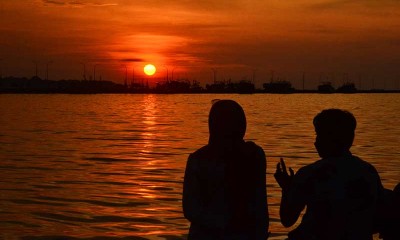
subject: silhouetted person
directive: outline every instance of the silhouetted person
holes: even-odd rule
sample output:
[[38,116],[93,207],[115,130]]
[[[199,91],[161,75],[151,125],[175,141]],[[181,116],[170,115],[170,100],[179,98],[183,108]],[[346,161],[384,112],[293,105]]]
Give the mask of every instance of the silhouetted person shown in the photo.
[[376,227],[377,232],[379,232],[379,236],[384,240],[400,240],[400,183],[393,189],[395,190],[384,189],[384,197],[383,201],[380,205],[377,212]]
[[292,168],[289,176],[283,159],[278,163],[275,177],[282,189],[282,196],[280,208],[281,223],[286,227],[292,226],[297,220],[303,209],[307,207],[306,211],[299,226],[288,234],[289,239],[298,240],[368,240],[372,239],[375,211],[383,193],[383,188],[378,173],[372,165],[351,154],[350,149],[353,143],[356,125],[356,120],[350,112],[337,109],[324,110],[315,117],[313,122],[316,133],[315,147],[322,159],[299,169],[295,176]]
[[191,222],[188,239],[199,239],[203,240],[224,239],[235,240],[233,239],[263,240],[267,238],[269,224],[266,191],[266,160],[263,149],[252,142],[245,142],[243,138],[246,130],[246,120],[244,112],[239,104],[231,100],[219,100],[214,103],[209,114],[209,140],[208,144],[191,154],[188,159],[184,178],[183,201],[183,209],[185,217]]

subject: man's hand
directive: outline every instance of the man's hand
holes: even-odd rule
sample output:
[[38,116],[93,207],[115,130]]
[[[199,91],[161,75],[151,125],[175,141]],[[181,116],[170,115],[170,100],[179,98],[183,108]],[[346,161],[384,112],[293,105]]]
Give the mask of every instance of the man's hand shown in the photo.
[[290,175],[288,174],[285,163],[283,159],[284,158],[280,158],[280,162],[278,162],[276,171],[274,175],[275,178],[282,190],[287,190],[289,187],[291,183],[294,176],[294,172],[292,168],[289,168],[290,174]]

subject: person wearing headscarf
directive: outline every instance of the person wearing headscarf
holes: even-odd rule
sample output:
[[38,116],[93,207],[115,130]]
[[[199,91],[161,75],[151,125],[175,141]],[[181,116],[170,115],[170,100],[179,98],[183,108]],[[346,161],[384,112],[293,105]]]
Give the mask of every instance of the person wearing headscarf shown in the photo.
[[247,142],[243,140],[246,130],[246,118],[242,107],[233,100],[219,100],[213,104],[209,116],[209,139],[208,144],[189,155],[185,172],[183,192],[183,210],[185,218],[190,221],[188,240],[205,239],[209,240],[218,239],[227,239],[250,240],[267,239],[269,223],[266,190],[266,159],[263,149],[252,142]]

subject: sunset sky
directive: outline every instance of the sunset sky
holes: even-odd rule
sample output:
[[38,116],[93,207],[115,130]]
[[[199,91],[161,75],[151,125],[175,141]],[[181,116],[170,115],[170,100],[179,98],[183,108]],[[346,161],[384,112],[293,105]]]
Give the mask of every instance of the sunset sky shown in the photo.
[[157,67],[156,78],[164,78],[168,69],[170,78],[173,71],[174,77],[196,79],[204,83],[211,82],[213,78],[212,68],[216,70],[218,80],[232,78],[232,80],[251,79],[254,73],[258,85],[270,79],[272,69],[275,76],[292,81],[295,87],[299,87],[302,73],[306,73],[307,87],[314,87],[322,80],[333,80],[336,85],[342,83],[344,74],[358,85],[361,78],[362,88],[377,87],[391,89],[398,87],[400,76],[400,1],[396,0],[254,0],[168,0],[0,0],[0,68],[3,76],[21,76],[32,77],[35,73],[35,63],[37,63],[39,76],[45,79],[48,62],[50,79],[83,79],[83,62],[86,67],[87,78],[93,75],[93,68],[96,63],[96,77],[123,83],[126,65],[131,79],[133,67],[137,77],[143,75],[143,66],[150,63]]

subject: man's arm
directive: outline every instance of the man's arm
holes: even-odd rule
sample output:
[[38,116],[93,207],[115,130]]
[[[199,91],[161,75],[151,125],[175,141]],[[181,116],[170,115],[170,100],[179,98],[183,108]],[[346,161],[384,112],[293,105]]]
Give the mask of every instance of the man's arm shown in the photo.
[[287,171],[286,166],[282,158],[281,159],[280,163],[278,163],[276,172],[274,176],[282,189],[282,195],[280,207],[280,214],[281,222],[285,227],[289,227],[293,225],[297,220],[300,214],[305,207],[305,203],[303,195],[304,192],[302,184],[304,176],[304,172],[301,168],[295,175],[292,169],[289,167],[290,176]]
[[280,207],[280,214],[281,222],[285,227],[289,227],[293,225],[297,220],[300,214],[303,210],[305,207],[305,203],[299,198],[295,198],[297,197],[293,194],[292,189],[288,189],[286,190],[282,190],[282,195]]

